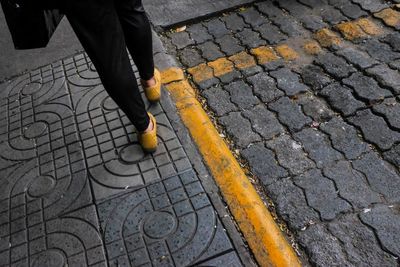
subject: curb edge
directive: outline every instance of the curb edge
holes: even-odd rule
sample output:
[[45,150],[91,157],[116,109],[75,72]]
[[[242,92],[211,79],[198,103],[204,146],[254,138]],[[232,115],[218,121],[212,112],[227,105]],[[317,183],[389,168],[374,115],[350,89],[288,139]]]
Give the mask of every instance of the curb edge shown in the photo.
[[302,266],[299,259],[292,248],[287,241],[277,225],[263,202],[253,186],[232,154],[229,148],[219,134],[201,105],[196,98],[195,91],[185,77],[181,68],[174,67],[162,71],[163,80],[167,82],[165,87],[172,97],[182,121],[189,131],[205,162],[216,182],[232,213],[260,266]]

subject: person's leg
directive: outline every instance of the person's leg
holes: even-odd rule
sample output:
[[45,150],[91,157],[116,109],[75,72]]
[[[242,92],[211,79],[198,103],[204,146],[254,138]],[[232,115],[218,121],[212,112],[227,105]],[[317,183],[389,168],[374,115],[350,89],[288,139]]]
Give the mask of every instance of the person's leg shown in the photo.
[[154,75],[154,62],[153,58],[152,35],[151,26],[143,8],[141,0],[115,0],[115,5],[124,33],[127,46],[130,53],[139,71],[140,77],[143,81],[151,81]]
[[82,45],[91,59],[95,67],[106,90],[110,96],[127,116],[139,132],[145,131],[149,126],[150,120],[145,108],[129,59],[126,47],[123,31],[115,9],[113,1],[107,0],[70,0],[63,10]]

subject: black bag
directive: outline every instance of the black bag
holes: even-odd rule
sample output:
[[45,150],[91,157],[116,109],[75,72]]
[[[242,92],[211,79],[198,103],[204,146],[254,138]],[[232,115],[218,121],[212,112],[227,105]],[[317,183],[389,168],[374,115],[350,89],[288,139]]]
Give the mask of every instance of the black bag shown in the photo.
[[[8,0],[0,0],[5,17],[16,49],[29,49],[45,47],[48,43],[55,30],[63,17],[59,10],[55,9],[51,9],[46,10],[36,6],[25,4],[24,1]],[[36,2],[32,0],[28,2]]]

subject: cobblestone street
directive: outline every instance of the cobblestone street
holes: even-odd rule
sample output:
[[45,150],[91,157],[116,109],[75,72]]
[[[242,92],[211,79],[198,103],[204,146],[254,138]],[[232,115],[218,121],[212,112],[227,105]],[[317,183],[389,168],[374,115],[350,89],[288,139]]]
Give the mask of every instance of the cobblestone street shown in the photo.
[[275,206],[278,215],[287,225],[311,264],[318,266],[399,266],[400,251],[400,118],[400,1],[356,0],[279,0],[264,1],[186,26],[178,31],[167,32],[161,37],[169,53],[176,57],[196,87],[200,98],[224,135],[231,141],[233,151],[238,152]]

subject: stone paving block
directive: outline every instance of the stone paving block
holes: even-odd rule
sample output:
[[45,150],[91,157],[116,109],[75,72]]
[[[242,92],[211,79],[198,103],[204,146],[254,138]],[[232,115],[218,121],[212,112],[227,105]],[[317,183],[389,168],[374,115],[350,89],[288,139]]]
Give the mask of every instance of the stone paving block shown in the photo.
[[303,173],[307,170],[316,166],[310,159],[308,159],[300,144],[287,135],[283,135],[270,141],[266,142],[266,146],[276,153],[279,164],[284,167],[288,170],[293,174],[297,175]]
[[260,46],[262,47],[255,48],[250,50],[251,54],[252,54],[256,57],[258,64],[262,65],[265,69],[270,70],[274,70],[280,67],[284,66],[283,60],[280,60],[280,59],[272,48],[265,46]]
[[344,38],[348,40],[356,43],[363,39],[367,38],[367,34],[363,31],[361,27],[354,22],[350,21],[351,22],[343,22],[336,25],[335,26],[336,29],[340,31]]
[[335,25],[339,23],[347,20],[347,19],[339,10],[331,8],[324,8],[326,9],[322,9],[320,14],[324,21],[330,24],[331,25]]
[[300,244],[304,247],[308,255],[310,255],[310,262],[316,266],[326,266],[330,265],[334,262],[335,264],[343,266],[347,266],[351,264],[348,261],[345,253],[342,248],[338,239],[334,236],[321,224],[316,224],[311,226],[306,230],[298,234]]
[[372,208],[370,212],[360,214],[360,217],[363,222],[373,228],[376,232],[380,242],[383,248],[391,253],[397,257],[399,257],[400,253],[400,246],[398,242],[400,230],[398,223],[400,218],[399,211],[399,204],[394,204],[396,205],[384,206],[382,205]]
[[263,70],[259,65],[258,67],[255,58],[251,55],[244,51],[227,58],[233,62],[236,68],[240,70],[243,75],[248,76],[253,75],[257,73],[262,72]]
[[355,72],[355,69],[345,61],[345,60],[330,53],[326,53],[318,56],[315,62],[319,65],[324,68],[325,71],[334,77],[339,79],[344,78],[348,76],[352,73]]
[[375,17],[382,19],[384,23],[388,26],[390,26],[396,29],[396,30],[400,29],[400,12],[397,11],[391,8],[388,8],[374,14]]
[[308,0],[299,0],[300,4],[301,2],[302,4],[314,9],[315,8],[320,8],[325,7],[325,6],[327,3],[327,1]]
[[237,33],[235,35],[241,42],[244,45],[249,49],[258,47],[266,44],[265,40],[261,39],[259,33],[248,28],[245,28],[244,30]]
[[355,19],[359,18],[363,16],[367,16],[369,14],[368,13],[362,10],[359,6],[348,1],[342,0],[338,1],[329,1],[329,3],[336,7],[347,17],[351,19]]
[[389,64],[390,67],[399,71],[400,71],[400,59],[398,60],[396,60],[390,63]]
[[226,58],[220,58],[216,60],[211,62],[208,62],[208,66],[212,68],[214,76],[221,78],[222,77],[226,75],[233,75],[231,74],[235,71],[233,62],[232,62]]
[[220,51],[218,46],[214,43],[210,41],[208,41],[204,43],[197,46],[200,50],[204,58],[209,61],[215,60],[218,58],[224,57],[224,54]]
[[276,48],[275,48],[279,56],[280,56],[286,61],[291,61],[299,59],[300,56],[299,55],[295,50],[286,44],[283,44],[276,46]]
[[177,53],[179,57],[181,62],[187,67],[194,67],[201,64],[202,63],[206,62],[205,61],[200,54],[201,53],[194,48],[191,47],[187,47]]
[[400,50],[400,34],[399,32],[396,32],[389,34],[383,37],[382,40],[387,43],[391,45],[391,46],[394,50],[399,52]]
[[213,19],[212,19],[204,23],[204,25],[208,30],[208,31],[214,38],[218,38],[230,33],[223,22],[217,18]]
[[191,25],[188,26],[186,31],[190,34],[191,39],[195,41],[197,43],[195,44],[200,44],[213,39],[213,38],[208,32],[206,27],[199,23]]
[[356,129],[352,126],[346,123],[340,118],[334,118],[328,122],[320,124],[320,129],[329,135],[333,147],[344,154],[348,159],[355,159],[359,157],[363,153],[368,151],[368,144],[362,141],[358,135]]
[[276,81],[266,73],[260,73],[253,76],[248,77],[247,80],[252,84],[255,95],[259,97],[264,103],[268,103],[284,95],[282,91],[277,88]]
[[350,210],[351,208],[348,202],[339,197],[336,191],[335,185],[333,182],[322,175],[320,170],[314,169],[305,173],[294,178],[294,183],[304,189],[306,194],[307,202],[310,206],[317,210],[323,220],[332,220],[336,218],[339,214]]
[[365,174],[371,187],[371,189],[383,195],[388,201],[393,202],[399,201],[400,195],[400,177],[396,172],[394,168],[382,160],[376,153],[371,152],[364,155],[359,159],[352,163],[353,167],[359,171]]
[[253,129],[265,139],[270,139],[284,132],[284,129],[275,116],[273,112],[269,111],[264,105],[258,105],[253,108],[242,112],[243,116],[249,119],[251,122]]
[[204,82],[210,80],[217,80],[214,77],[213,69],[211,67],[204,63],[198,65],[187,70],[189,74],[191,74],[193,79],[195,83],[200,84],[198,83]]
[[287,95],[292,96],[302,92],[306,92],[308,89],[308,87],[300,82],[299,76],[290,70],[286,68],[283,68],[278,70],[270,72],[270,75],[276,79],[278,88],[284,91]]
[[400,133],[390,129],[383,118],[375,115],[369,110],[364,110],[356,113],[356,115],[349,118],[349,121],[360,128],[366,140],[373,143],[383,150],[387,150],[391,148],[394,144],[400,141]]
[[382,249],[376,239],[374,232],[362,223],[359,220],[356,215],[346,215],[335,222],[329,223],[328,228],[331,233],[340,240],[342,244],[350,262],[356,266],[392,266],[396,265],[396,260],[391,255],[384,251]]
[[309,39],[311,40],[306,40],[303,45],[303,48],[306,53],[310,55],[317,55],[322,52],[322,48],[321,47],[317,41],[313,40]]
[[266,189],[270,198],[276,203],[276,208],[278,213],[284,220],[288,222],[290,228],[298,231],[305,228],[309,225],[319,222],[319,216],[317,212],[310,207],[308,205],[303,192],[300,188],[293,184],[290,178],[284,178],[286,179],[281,179],[270,185]]
[[247,147],[251,143],[261,141],[261,139],[259,135],[253,132],[250,122],[247,119],[243,118],[239,112],[231,112],[229,115],[222,117],[218,120],[222,125],[226,127],[227,132],[232,138],[239,147]]
[[388,122],[390,126],[399,130],[400,130],[400,103],[394,98],[387,98],[389,99],[385,99],[382,103],[373,106],[373,110],[378,113],[384,116]]
[[295,134],[294,133],[294,138],[300,142],[303,146],[306,152],[308,153],[309,157],[315,161],[317,166],[321,168],[329,165],[338,160],[342,159],[343,157],[339,152],[333,149],[326,135],[316,129],[311,128],[307,128]]
[[170,35],[171,41],[177,48],[177,49],[181,49],[190,45],[194,44],[194,42],[190,37],[188,33],[184,31],[180,32],[175,32]]
[[218,38],[215,40],[219,45],[221,49],[221,51],[225,53],[226,55],[230,56],[244,50],[244,48],[239,45],[238,46],[238,41],[231,35],[225,35],[225,36]]
[[259,32],[261,36],[267,43],[271,45],[275,45],[280,43],[286,40],[287,38],[284,34],[280,32],[279,28],[272,24],[268,23],[255,27],[254,29]]
[[367,0],[351,0],[355,3],[359,4],[363,9],[374,13],[379,11],[389,6],[384,2],[383,1]]
[[371,18],[369,17],[364,17],[366,18],[361,18],[355,21],[356,24],[361,27],[364,32],[371,36],[379,36],[384,34],[383,28]]
[[231,97],[231,101],[236,104],[239,108],[244,109],[242,110],[247,109],[259,103],[259,100],[253,95],[252,88],[244,82],[242,81],[237,81],[229,84],[223,87],[229,92],[229,93]]
[[[237,70],[233,70],[233,71],[228,72],[225,74],[218,77],[220,81],[224,84],[227,84],[231,82],[240,78],[241,78],[241,72]],[[233,67],[233,63],[231,62],[230,63]]]
[[364,52],[363,52],[351,47],[350,47],[343,49],[336,52],[337,54],[342,56],[346,58],[349,62],[358,67],[358,68],[365,69],[377,64],[378,62],[370,57],[369,55]]
[[320,98],[316,97],[312,94],[308,93],[306,94],[299,95],[297,102],[302,106],[302,111],[303,109],[304,114],[312,118],[314,121],[319,122],[327,121],[331,119],[334,115],[334,112],[329,108],[324,100]]
[[396,166],[400,166],[400,145],[395,145],[393,148],[388,151],[384,152],[383,155],[384,159]]
[[276,160],[273,152],[265,147],[263,143],[257,143],[243,150],[241,154],[247,161],[250,165],[251,170],[261,181],[264,186],[267,186],[273,183],[279,178],[286,177],[288,173],[285,169],[279,166]]
[[338,194],[352,204],[354,208],[361,209],[366,208],[372,204],[381,202],[381,198],[379,194],[371,189],[366,178],[359,172],[353,169],[349,162],[345,161],[339,161],[323,169],[323,175],[333,180],[338,189]]
[[273,19],[282,15],[283,15],[283,13],[281,9],[274,5],[274,3],[266,1],[262,1],[255,4],[255,6],[259,12],[260,12],[270,19]]
[[207,102],[211,109],[215,112],[217,116],[222,116],[232,111],[236,111],[237,109],[235,105],[230,101],[230,97],[228,92],[224,90],[219,86],[217,87],[213,87],[209,89],[203,91],[202,94],[207,100]]
[[385,63],[389,63],[395,60],[400,58],[400,53],[398,53],[392,50],[392,49],[388,44],[382,43],[375,39],[371,38],[364,41],[360,46],[362,46],[365,52],[366,52],[372,57],[377,60]]
[[344,84],[349,86],[354,89],[356,95],[368,103],[373,103],[382,100],[386,97],[392,96],[390,91],[379,86],[377,82],[372,78],[364,75],[364,74],[358,72],[353,74],[348,78],[341,80]]
[[329,26],[324,22],[320,16],[310,15],[307,16],[303,16],[301,19],[301,21],[306,29],[313,31],[317,31],[327,27]]
[[325,87],[324,89],[320,91],[320,94],[327,98],[327,100],[333,107],[344,115],[347,116],[355,113],[357,110],[365,107],[364,103],[354,98],[350,89],[341,85],[338,83],[334,83]]
[[337,48],[342,42],[341,38],[335,33],[327,28],[323,28],[316,31],[315,35],[315,39],[319,42],[322,47]]
[[301,73],[302,81],[306,84],[310,86],[312,90],[318,91],[320,90],[330,83],[333,82],[331,78],[327,75],[324,73],[323,69],[315,65],[307,65],[306,67],[302,68]]
[[303,114],[301,107],[292,100],[287,97],[282,97],[276,101],[269,104],[268,107],[272,110],[278,113],[278,117],[281,123],[282,123],[292,131],[297,131],[302,129],[306,125],[311,123],[311,119]]
[[290,37],[296,37],[300,36],[305,33],[300,23],[298,22],[293,18],[283,13],[281,16],[274,16],[270,19],[272,20],[274,24],[278,25],[279,28],[281,32],[282,32]]
[[238,12],[238,16],[239,14],[244,20],[247,24],[251,25],[252,28],[254,28],[258,26],[267,22],[267,21],[255,8],[251,7],[244,10],[245,11]]
[[390,68],[385,65],[379,65],[374,67],[373,67],[366,70],[366,72],[375,78],[376,78],[379,83],[383,86],[390,89],[391,90],[396,94],[400,94],[400,75],[399,71],[394,70]]
[[[280,1],[276,3],[280,6],[279,7],[289,11],[293,16],[297,17],[306,14],[310,13],[311,9],[306,6],[295,0],[290,0],[286,1]],[[269,6],[270,5],[266,4],[266,8],[269,8]],[[259,5],[261,6],[265,4],[261,4]]]
[[233,32],[239,32],[241,31],[247,26],[242,17],[240,16],[236,13],[232,13],[228,15],[221,18],[221,20],[225,22],[226,27]]

